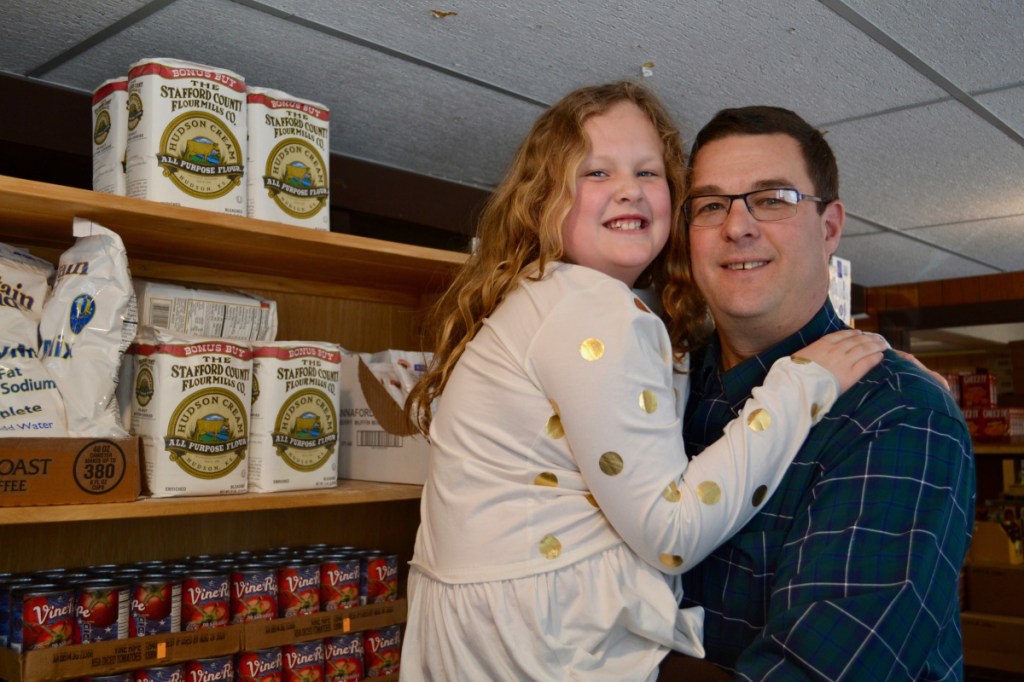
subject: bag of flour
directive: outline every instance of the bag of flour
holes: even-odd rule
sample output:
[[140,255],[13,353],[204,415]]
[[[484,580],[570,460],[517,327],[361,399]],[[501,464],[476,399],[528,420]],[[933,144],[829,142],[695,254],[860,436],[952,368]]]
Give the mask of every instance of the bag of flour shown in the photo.
[[65,406],[69,436],[122,438],[128,435],[120,424],[120,413],[115,396],[122,356],[136,334],[137,318],[127,255],[120,237],[115,232],[88,220],[75,218],[72,230],[77,242],[61,255],[51,296],[44,305],[39,327],[40,351],[43,363],[58,386]]
[[37,352],[38,328],[42,309],[49,291],[48,279],[55,270],[51,264],[22,250],[0,243],[0,436],[43,437],[61,437],[67,435],[64,408],[57,385],[45,368]]
[[131,415],[133,431],[142,438],[146,489],[155,497],[246,493],[248,484],[247,459],[252,388],[252,351],[249,342],[191,337],[143,326],[132,349],[135,365],[133,406]]
[[337,482],[337,458],[341,354],[338,345],[316,342],[278,342],[255,346],[253,351],[254,391],[252,406],[249,482],[250,491],[257,492],[321,488],[333,488]]

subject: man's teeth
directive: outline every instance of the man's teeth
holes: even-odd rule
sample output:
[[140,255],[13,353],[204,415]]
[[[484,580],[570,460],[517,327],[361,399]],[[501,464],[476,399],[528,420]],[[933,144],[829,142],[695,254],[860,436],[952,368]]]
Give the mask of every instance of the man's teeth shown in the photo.
[[619,220],[609,221],[606,225],[607,228],[615,230],[638,230],[642,229],[644,225],[644,221],[636,219],[634,220]]
[[726,267],[732,270],[748,270],[767,265],[767,261],[757,261],[753,262],[749,262],[728,264]]

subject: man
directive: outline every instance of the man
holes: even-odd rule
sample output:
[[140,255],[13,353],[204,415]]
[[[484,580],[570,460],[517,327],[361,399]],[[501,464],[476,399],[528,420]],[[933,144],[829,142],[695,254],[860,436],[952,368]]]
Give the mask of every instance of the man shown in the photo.
[[[706,657],[742,680],[951,680],[964,678],[958,604],[958,576],[969,544],[974,512],[974,473],[971,443],[962,415],[948,393],[913,363],[889,351],[882,363],[843,396],[812,431],[773,497],[742,531],[685,576],[684,606],[704,606]],[[714,320],[717,334],[695,358],[684,434],[691,457],[716,440],[776,359],[788,355],[825,334],[844,327],[828,301],[828,259],[838,246],[845,218],[834,155],[820,133],[791,111],[768,106],[723,110],[697,134],[691,156],[691,190],[685,206],[694,275]]]

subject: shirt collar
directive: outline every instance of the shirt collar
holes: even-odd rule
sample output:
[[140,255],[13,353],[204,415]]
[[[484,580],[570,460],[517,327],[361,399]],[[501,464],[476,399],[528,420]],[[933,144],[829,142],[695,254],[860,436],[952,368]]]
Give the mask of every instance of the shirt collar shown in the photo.
[[830,302],[827,298],[825,303],[806,325],[796,332],[769,349],[747,359],[726,372],[721,372],[721,345],[717,333],[711,340],[706,349],[699,367],[699,382],[705,386],[714,374],[719,374],[728,401],[732,404],[748,398],[754,388],[762,384],[773,363],[781,357],[791,355],[830,332],[848,328],[836,314]]

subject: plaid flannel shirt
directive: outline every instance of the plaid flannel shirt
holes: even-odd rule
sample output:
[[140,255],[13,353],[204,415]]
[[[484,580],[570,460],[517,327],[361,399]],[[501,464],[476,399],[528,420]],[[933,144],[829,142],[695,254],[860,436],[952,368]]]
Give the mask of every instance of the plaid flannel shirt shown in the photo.
[[[684,577],[684,606],[704,606],[707,657],[745,680],[956,680],[964,678],[958,602],[958,580],[974,524],[975,478],[971,441],[961,413],[951,396],[911,363],[888,351],[883,361],[841,397],[809,435],[775,494],[744,529]],[[685,441],[691,457],[722,435],[723,426],[734,417],[776,359],[795,352],[829,332],[845,328],[828,302],[804,328],[773,348],[722,374],[717,339],[693,363],[692,388],[686,415]]]

